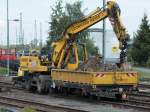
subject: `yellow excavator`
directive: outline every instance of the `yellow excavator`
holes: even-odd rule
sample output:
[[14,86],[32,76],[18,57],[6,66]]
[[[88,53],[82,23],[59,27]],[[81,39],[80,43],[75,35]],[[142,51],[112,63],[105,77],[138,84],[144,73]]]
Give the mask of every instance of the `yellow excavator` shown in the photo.
[[[120,56],[120,63],[118,63],[118,66],[121,67],[124,61],[126,53],[127,41],[129,39],[129,35],[126,32],[126,30],[123,24],[122,23],[120,15],[120,9],[117,3],[113,2],[114,1],[111,1],[107,2],[107,8],[103,9],[104,8],[98,8],[87,16],[82,18],[77,21],[76,21],[66,28],[66,29],[63,33],[62,37],[58,40],[52,44],[52,45],[54,49],[52,60],[53,64],[54,67],[59,68],[63,68],[74,69],[78,68],[78,57],[76,43],[75,41],[77,37],[75,36],[79,33],[84,30],[100,21],[106,19],[104,18],[109,18],[110,21],[114,31],[117,37],[120,44],[121,53]],[[69,53],[73,50],[74,50],[75,58],[76,63],[72,64],[68,62],[70,58],[69,57],[71,53]]]
[[[109,18],[112,25],[113,29],[120,44],[121,53],[120,56],[120,62],[117,67],[122,67],[125,59],[126,49],[127,45],[127,41],[129,37],[123,24],[122,23],[120,15],[120,9],[117,3],[113,1],[108,1],[105,8],[98,8],[87,16],[83,17],[69,25],[62,34],[60,38],[53,42],[51,46],[53,48],[53,52],[51,52],[51,55],[46,58],[37,55],[23,56],[20,59],[20,66],[18,72],[18,77],[14,78],[16,83],[21,83],[26,89],[31,90],[36,90],[40,93],[48,93],[49,89],[54,89],[58,91],[64,89],[68,91],[72,91],[77,89],[81,91],[82,94],[94,94],[99,96],[108,94],[112,93],[115,97],[116,96],[120,98],[127,97],[127,92],[131,91],[135,89],[138,83],[138,73],[133,71],[116,71],[112,72],[106,71],[93,72],[83,71],[77,71],[79,64],[78,53],[76,39],[77,39],[76,35],[84,30],[97,23],[107,18]],[[87,61],[87,54],[84,44],[83,47],[85,56],[84,61]]]

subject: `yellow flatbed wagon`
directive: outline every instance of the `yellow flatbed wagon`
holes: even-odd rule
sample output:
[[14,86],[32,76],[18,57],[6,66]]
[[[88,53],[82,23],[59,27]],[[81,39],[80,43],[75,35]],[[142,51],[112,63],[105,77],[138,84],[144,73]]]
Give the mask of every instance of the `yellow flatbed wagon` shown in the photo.
[[[110,92],[111,96],[114,92],[114,95],[112,96],[121,95],[122,98],[122,94],[123,95],[127,96],[128,93],[134,90],[136,90],[137,85],[139,81],[139,77],[138,73],[133,71],[115,72],[89,72],[81,71],[83,72],[77,71],[71,71],[67,70],[53,69],[51,72],[52,81],[56,87],[61,88],[61,86],[69,88],[77,88],[84,89],[84,92],[88,93],[90,89],[90,93],[96,92],[96,95],[100,95],[105,93],[103,92],[107,92],[107,96]],[[87,88],[87,92],[86,90]],[[106,93],[105,94],[106,96]]]
[[138,81],[139,77],[137,72],[130,71],[126,72],[85,72],[73,71],[53,69],[51,74],[52,78],[52,80],[62,81],[76,83],[88,84],[97,85],[101,84],[102,85],[111,85],[115,84],[126,85],[137,85],[139,80]]

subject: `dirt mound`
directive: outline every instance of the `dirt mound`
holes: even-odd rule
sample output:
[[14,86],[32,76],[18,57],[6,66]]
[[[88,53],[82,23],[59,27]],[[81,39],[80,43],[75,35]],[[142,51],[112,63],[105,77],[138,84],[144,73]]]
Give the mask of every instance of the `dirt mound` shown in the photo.
[[102,58],[98,56],[91,56],[93,57],[89,57],[89,58],[86,62],[82,63],[79,64],[79,66],[78,70],[83,71],[88,71],[93,72],[94,71],[98,71],[102,70]]
[[103,60],[101,56],[91,56],[93,57],[89,57],[89,58],[86,62],[82,63],[79,64],[79,68],[76,70],[83,71],[88,71],[92,72],[103,71],[108,71],[106,72],[111,71],[119,71],[120,70],[115,63],[103,64],[102,60]]

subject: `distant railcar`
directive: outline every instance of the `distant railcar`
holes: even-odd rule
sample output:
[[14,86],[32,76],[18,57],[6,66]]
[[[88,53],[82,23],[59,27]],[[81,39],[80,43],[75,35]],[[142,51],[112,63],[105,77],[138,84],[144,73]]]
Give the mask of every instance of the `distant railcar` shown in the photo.
[[10,50],[6,49],[0,48],[0,66],[6,67],[7,65],[7,60],[9,59],[10,70],[11,69],[15,71],[19,70],[18,69],[18,63],[19,63],[17,59],[16,53],[16,49],[8,49]]
[[0,61],[3,61],[8,59],[11,60],[16,60],[16,49],[11,49],[7,50],[9,49],[4,49],[0,48]]

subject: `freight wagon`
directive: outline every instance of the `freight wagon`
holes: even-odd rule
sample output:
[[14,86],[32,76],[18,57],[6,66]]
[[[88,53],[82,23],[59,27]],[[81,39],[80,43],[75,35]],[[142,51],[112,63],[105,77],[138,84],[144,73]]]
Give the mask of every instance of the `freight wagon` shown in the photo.
[[71,91],[75,90],[79,90],[83,95],[93,95],[103,97],[115,97],[119,99],[126,99],[128,95],[128,93],[130,93],[137,90],[137,85],[139,80],[139,76],[137,72],[130,71],[126,72],[87,72],[75,71],[61,70],[57,69],[53,69],[51,73],[52,81],[52,88],[58,89],[63,88],[67,88],[68,92],[71,90]]

